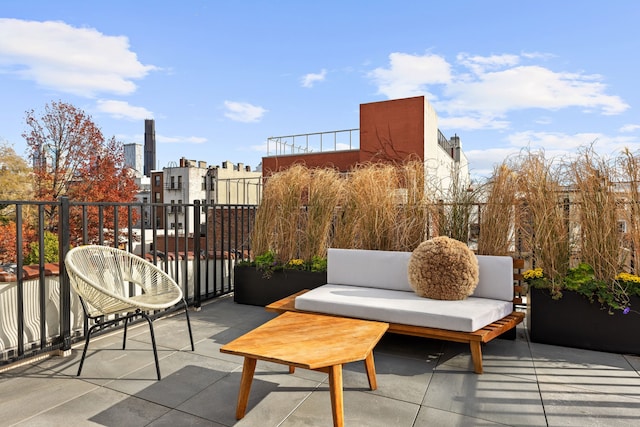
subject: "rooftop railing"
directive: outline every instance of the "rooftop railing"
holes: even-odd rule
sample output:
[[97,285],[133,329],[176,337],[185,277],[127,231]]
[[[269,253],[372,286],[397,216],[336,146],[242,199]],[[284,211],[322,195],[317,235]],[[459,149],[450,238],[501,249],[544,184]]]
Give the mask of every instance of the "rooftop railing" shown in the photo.
[[[179,228],[170,204],[76,203],[63,198],[57,202],[0,201],[5,224],[2,228],[4,244],[0,252],[0,366],[43,353],[69,350],[72,343],[83,338],[89,326],[84,318],[77,298],[72,290],[62,261],[70,248],[78,245],[97,244],[118,247],[144,257],[162,268],[180,285],[190,306],[199,307],[204,301],[233,292],[233,267],[237,259],[249,257],[249,238],[256,208],[252,205],[208,205],[198,202],[181,205],[183,227]],[[151,224],[162,223],[165,227],[133,229],[133,224],[144,208],[151,213]],[[46,230],[57,238],[58,261],[48,262],[46,257],[51,255]],[[26,265],[25,254],[31,246],[38,255],[34,264]]]
[[267,157],[284,155],[301,154],[315,152],[322,152],[358,149],[359,145],[359,129],[346,129],[341,130],[272,137],[267,138]]

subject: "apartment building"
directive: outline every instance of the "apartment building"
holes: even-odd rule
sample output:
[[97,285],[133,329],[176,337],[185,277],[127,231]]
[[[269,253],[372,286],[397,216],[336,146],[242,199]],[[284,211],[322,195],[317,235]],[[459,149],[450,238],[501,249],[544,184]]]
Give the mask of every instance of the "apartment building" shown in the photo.
[[183,157],[178,164],[171,164],[160,171],[151,171],[151,190],[154,203],[169,204],[168,209],[158,206],[156,208],[155,228],[162,228],[166,227],[170,230],[177,230],[178,234],[193,235],[195,219],[191,206],[196,200],[205,207],[199,213],[198,223],[205,222],[208,208],[214,205],[225,204],[251,205],[260,203],[262,175],[260,171],[252,172],[250,166],[246,166],[242,163],[234,164],[229,161],[223,162],[221,166],[208,166],[206,162],[187,159]]
[[[282,154],[283,150],[276,149],[277,155],[269,155],[262,158],[263,172],[265,176],[288,167],[296,163],[303,163],[310,167],[333,167],[345,172],[355,165],[370,162],[401,162],[410,157],[418,158],[425,163],[425,180],[443,189],[450,188],[452,179],[462,186],[470,181],[467,159],[461,148],[460,138],[456,135],[450,138],[445,137],[438,127],[438,119],[434,108],[424,96],[360,104],[360,128],[353,130],[270,138],[280,143],[298,147],[296,154]],[[338,144],[323,143],[322,135],[339,133],[343,133],[349,137],[348,143]],[[310,135],[320,135],[320,145],[309,146]],[[351,136],[356,130],[359,134],[359,142],[352,144]],[[351,146],[358,144],[357,149]]]

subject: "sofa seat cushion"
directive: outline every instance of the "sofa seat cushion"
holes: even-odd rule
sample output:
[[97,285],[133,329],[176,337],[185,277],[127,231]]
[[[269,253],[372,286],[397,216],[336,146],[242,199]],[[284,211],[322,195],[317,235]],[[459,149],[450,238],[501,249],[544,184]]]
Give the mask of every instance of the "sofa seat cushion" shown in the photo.
[[435,300],[421,297],[410,291],[403,291],[355,286],[326,284],[295,298],[295,308],[300,310],[393,323],[468,332],[472,332],[481,328],[512,313],[513,307],[511,302],[484,298],[471,297],[458,301]]

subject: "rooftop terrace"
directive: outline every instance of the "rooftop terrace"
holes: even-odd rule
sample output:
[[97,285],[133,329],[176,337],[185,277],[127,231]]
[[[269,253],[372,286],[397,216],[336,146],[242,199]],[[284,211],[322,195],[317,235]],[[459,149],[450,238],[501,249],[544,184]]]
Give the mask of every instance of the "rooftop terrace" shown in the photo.
[[[114,332],[92,340],[81,378],[75,376],[82,344],[74,345],[71,357],[51,357],[0,373],[0,412],[2,425],[214,426],[327,426],[332,424],[327,375],[298,368],[293,375],[282,365],[258,362],[246,416],[240,422],[234,418],[243,358],[220,353],[221,346],[275,316],[262,308],[235,304],[230,297],[221,297],[191,313],[197,350],[191,353],[183,314],[157,320],[155,328],[163,379],[157,382],[147,325],[143,324],[129,331],[128,350],[121,350],[121,332]],[[627,426],[640,419],[640,357],[572,349],[529,342],[524,325],[519,325],[516,340],[494,340],[484,348],[484,375],[473,374],[468,345],[387,334],[374,350],[379,389],[370,392],[362,361],[344,366],[345,425],[350,426],[603,426]]]

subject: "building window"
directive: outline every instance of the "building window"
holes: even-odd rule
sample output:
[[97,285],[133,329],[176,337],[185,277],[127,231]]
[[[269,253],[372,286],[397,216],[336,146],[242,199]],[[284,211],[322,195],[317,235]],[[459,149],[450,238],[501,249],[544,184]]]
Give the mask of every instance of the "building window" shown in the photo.
[[182,187],[182,176],[178,176],[178,185],[177,183],[178,187],[176,188],[181,189]]
[[170,189],[175,189],[175,178],[176,177],[172,176],[170,178]]
[[154,183],[155,186],[159,186],[161,185],[160,180],[160,175],[156,174],[154,177],[155,182],[154,180],[155,185]]
[[626,221],[622,220],[621,220],[617,222],[618,231],[621,233],[626,233],[627,231],[627,226]]
[[162,201],[161,196],[159,192],[156,192],[155,195],[155,199],[156,203],[160,203]]

